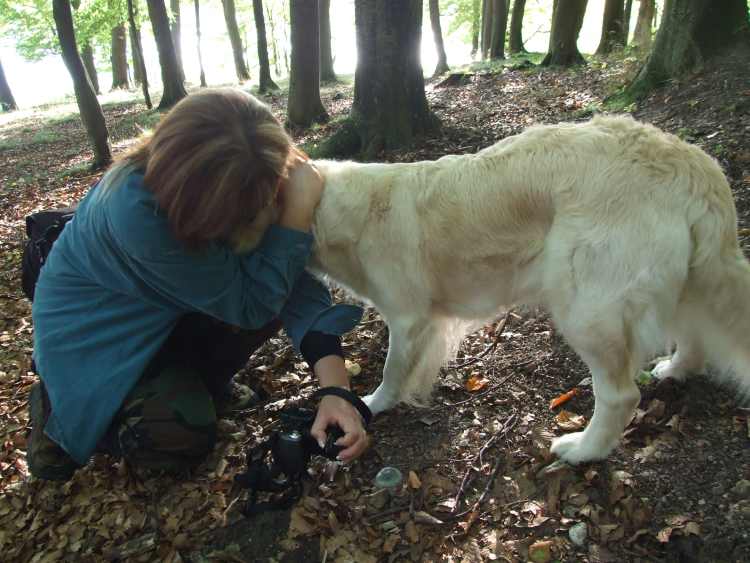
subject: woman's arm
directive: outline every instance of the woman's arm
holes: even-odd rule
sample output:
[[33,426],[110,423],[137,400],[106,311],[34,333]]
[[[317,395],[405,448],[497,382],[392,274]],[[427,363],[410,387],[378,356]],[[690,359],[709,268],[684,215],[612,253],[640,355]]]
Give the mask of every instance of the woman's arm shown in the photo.
[[[363,421],[357,409],[346,400],[336,396],[329,395],[322,397],[311,433],[321,445],[326,440],[326,428],[335,423],[341,428],[345,435],[337,440],[336,444],[346,448],[338,455],[340,460],[346,462],[353,460],[364,452],[368,443],[367,434],[363,426]],[[343,358],[337,355],[329,355],[315,362],[314,371],[321,387],[338,386],[350,390],[349,376]]]

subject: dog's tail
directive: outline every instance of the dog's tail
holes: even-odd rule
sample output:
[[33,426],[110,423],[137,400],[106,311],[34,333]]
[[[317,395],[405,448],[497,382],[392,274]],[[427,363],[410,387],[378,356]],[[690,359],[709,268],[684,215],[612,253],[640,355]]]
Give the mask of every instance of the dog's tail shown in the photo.
[[704,171],[711,188],[707,190],[700,213],[691,227],[693,246],[687,282],[679,307],[691,313],[682,316],[679,322],[688,324],[696,339],[702,343],[706,360],[715,373],[736,383],[744,400],[750,399],[750,264],[743,254],[737,238],[736,214],[730,188],[724,175],[716,164]]

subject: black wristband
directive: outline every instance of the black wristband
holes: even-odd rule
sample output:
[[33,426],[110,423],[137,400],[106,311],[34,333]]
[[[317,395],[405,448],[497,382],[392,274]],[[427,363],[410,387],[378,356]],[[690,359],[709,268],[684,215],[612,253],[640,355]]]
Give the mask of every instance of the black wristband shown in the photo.
[[334,355],[344,357],[343,351],[341,345],[341,338],[338,336],[317,331],[309,331],[303,338],[300,344],[300,351],[305,360],[311,368],[322,358],[330,355]]
[[363,419],[365,426],[369,425],[373,415],[368,406],[357,395],[350,391],[341,387],[330,386],[318,389],[313,395],[313,399],[318,399],[327,395],[333,395],[344,399],[354,406],[359,412]]

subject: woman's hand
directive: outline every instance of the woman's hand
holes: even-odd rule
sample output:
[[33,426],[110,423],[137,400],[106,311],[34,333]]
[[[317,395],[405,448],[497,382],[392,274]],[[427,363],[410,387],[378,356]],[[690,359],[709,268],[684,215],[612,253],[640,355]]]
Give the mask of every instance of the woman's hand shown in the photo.
[[[337,396],[326,395],[321,400],[315,421],[311,429],[311,435],[322,445],[326,439],[326,428],[331,425],[338,425],[345,434],[334,443],[345,448],[339,455],[339,459],[345,462],[351,461],[363,453],[368,444],[367,436],[360,413],[354,406],[344,399]],[[343,358],[337,355],[328,355],[318,360],[315,364],[313,369],[318,378],[321,387],[336,386],[349,390],[349,376]]]
[[279,190],[279,199],[282,209],[279,221],[281,226],[306,232],[310,230],[312,223],[314,211],[319,203],[323,192],[324,181],[316,166],[300,152],[293,149],[289,157],[288,170],[288,177],[282,181]]
[[368,444],[367,435],[362,423],[362,419],[357,409],[346,400],[336,396],[323,396],[319,405],[316,418],[311,430],[311,434],[320,444],[325,442],[327,427],[335,424],[344,432],[343,436],[334,443],[345,448],[338,456],[338,459],[344,462],[349,462],[363,453]]

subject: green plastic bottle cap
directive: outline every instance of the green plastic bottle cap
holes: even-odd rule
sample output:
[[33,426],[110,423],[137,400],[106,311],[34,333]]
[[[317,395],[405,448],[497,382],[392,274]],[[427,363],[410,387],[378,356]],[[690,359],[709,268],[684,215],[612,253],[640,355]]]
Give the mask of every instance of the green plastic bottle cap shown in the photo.
[[400,470],[394,467],[383,467],[377,474],[374,481],[376,487],[383,488],[394,488],[399,486],[403,480],[403,476]]

